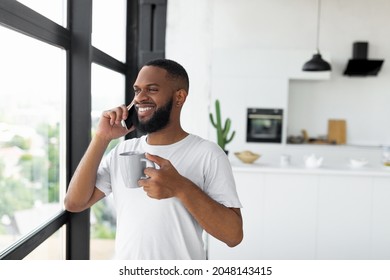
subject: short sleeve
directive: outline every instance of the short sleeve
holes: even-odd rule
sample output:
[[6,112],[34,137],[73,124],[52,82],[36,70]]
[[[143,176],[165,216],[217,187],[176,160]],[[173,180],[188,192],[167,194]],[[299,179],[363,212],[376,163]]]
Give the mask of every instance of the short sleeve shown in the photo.
[[211,198],[227,207],[236,208],[242,208],[242,205],[240,201],[237,193],[236,186],[230,162],[225,154],[218,154],[211,162],[206,171],[205,184],[205,191]]

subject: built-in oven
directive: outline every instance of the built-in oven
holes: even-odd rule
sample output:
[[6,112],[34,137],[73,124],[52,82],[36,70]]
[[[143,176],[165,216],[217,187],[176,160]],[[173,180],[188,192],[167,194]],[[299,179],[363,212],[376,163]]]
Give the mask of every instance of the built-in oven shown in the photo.
[[247,108],[247,142],[279,143],[283,142],[282,141],[283,109],[279,109]]

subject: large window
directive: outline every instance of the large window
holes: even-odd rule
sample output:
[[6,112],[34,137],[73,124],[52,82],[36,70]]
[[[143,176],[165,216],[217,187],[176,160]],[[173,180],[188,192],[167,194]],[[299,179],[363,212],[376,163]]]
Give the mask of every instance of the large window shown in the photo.
[[[113,238],[115,234],[115,216],[108,199],[97,204],[92,211],[87,210],[81,213],[70,214],[63,210],[63,200],[67,185],[88,144],[101,111],[125,102],[125,85],[131,75],[124,76],[131,69],[126,66],[126,16],[129,12],[126,0],[112,2],[85,0],[42,0],[38,1],[20,0],[1,0],[0,5],[0,78],[0,190],[0,259],[90,259],[89,240],[93,238],[92,258],[111,258],[113,249]],[[137,14],[138,3],[130,0],[132,13]],[[131,50],[136,50],[134,41]],[[137,38],[133,31],[131,38]]]
[[0,75],[1,79],[0,88],[1,99],[0,106],[0,234],[0,250],[10,245],[62,210],[61,196],[65,189],[65,155],[65,143],[64,139],[65,123],[65,110],[66,52],[62,49],[50,45],[0,26],[0,37],[2,41],[0,48]]
[[[153,26],[165,27],[163,13],[155,13],[156,7],[164,7],[166,0],[146,1],[120,0],[113,1],[91,0],[0,0],[0,174],[0,259],[108,259],[112,256],[115,231],[115,216],[110,198],[101,201],[92,208],[79,213],[69,213],[63,210],[63,200],[67,186],[93,135],[97,120],[103,110],[128,102],[132,99],[131,90],[139,66],[140,33],[149,40],[141,39],[148,47],[147,58],[161,57],[161,50],[155,54],[148,48],[157,42],[152,35],[158,34],[157,39],[165,36],[161,29],[158,33]],[[118,139],[109,145],[107,152],[114,145],[123,139]],[[139,17],[142,12],[142,25]],[[139,31],[140,26],[146,30]]]

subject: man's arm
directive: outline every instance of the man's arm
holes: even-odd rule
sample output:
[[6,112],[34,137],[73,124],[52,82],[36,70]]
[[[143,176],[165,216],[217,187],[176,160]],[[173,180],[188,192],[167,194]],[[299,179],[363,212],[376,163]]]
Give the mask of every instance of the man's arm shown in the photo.
[[177,195],[187,209],[192,215],[207,232],[216,238],[224,242],[230,247],[236,246],[243,240],[242,219],[240,208],[229,208],[215,201],[205,194],[203,191],[188,180],[187,184],[183,184],[181,190]]
[[162,158],[157,156],[147,154],[147,158],[157,163],[160,167],[160,169],[147,168],[144,173],[151,178],[144,180],[140,180],[139,183],[144,189],[148,196],[157,199],[161,199],[175,197],[179,199],[204,230],[216,238],[222,241],[232,248],[237,245],[242,241],[243,235],[243,224],[240,209],[236,208],[229,208],[215,201],[206,194],[190,180],[180,175],[168,160]]
[[88,148],[71,179],[64,202],[66,210],[73,212],[80,212],[90,207],[105,196],[104,193],[95,187],[97,172],[100,163],[106,149],[111,140],[125,135],[131,131],[121,126],[121,120],[127,118],[127,108],[123,105],[111,110],[103,112],[102,116],[99,121],[95,137],[92,140]]
[[65,206],[65,209],[71,212],[80,212],[90,207],[99,200],[104,197],[104,193],[97,189],[95,186],[97,170],[105,150],[108,144],[102,139],[97,136],[95,136],[92,140],[88,148],[71,179],[64,202]]

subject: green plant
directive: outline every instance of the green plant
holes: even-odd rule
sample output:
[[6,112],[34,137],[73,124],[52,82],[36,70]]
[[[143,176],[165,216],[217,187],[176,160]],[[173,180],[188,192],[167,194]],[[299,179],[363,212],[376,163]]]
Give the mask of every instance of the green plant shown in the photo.
[[222,126],[222,119],[221,114],[220,103],[218,99],[215,102],[215,120],[212,113],[209,114],[210,120],[212,124],[216,129],[217,135],[217,142],[220,147],[225,151],[226,151],[225,146],[232,141],[235,135],[235,131],[233,131],[229,138],[228,134],[231,127],[231,121],[228,117],[225,121],[224,126]]

